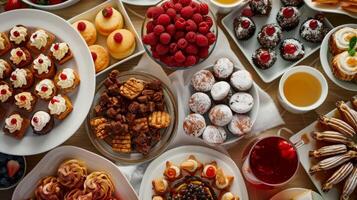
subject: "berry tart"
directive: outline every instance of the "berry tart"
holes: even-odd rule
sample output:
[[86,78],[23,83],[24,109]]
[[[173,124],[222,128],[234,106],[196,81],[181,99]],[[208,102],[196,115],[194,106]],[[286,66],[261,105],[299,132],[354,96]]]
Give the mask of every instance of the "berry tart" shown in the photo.
[[301,37],[305,39],[307,41],[314,43],[318,43],[322,41],[326,34],[327,34],[328,30],[324,23],[320,17],[315,17],[317,18],[312,18],[308,19],[301,25],[300,29],[300,33]]
[[34,133],[38,135],[43,135],[47,134],[53,129],[54,125],[54,119],[48,112],[44,111],[38,111],[34,113],[31,119],[31,126],[33,130]]
[[11,74],[13,70],[10,64],[6,61],[2,59],[0,59],[0,80],[3,80],[9,77],[10,77]]
[[16,46],[25,46],[29,38],[29,32],[27,28],[21,25],[17,25],[10,30],[9,34],[9,38],[12,43]]
[[64,93],[64,94],[69,93],[75,90],[75,89],[80,83],[80,79],[77,73],[73,69],[69,68],[65,68],[56,75],[54,79],[55,87],[56,85],[57,89]]
[[276,61],[277,57],[277,56],[275,51],[271,49],[260,48],[255,51],[255,52],[252,56],[252,60],[256,67],[257,67],[264,70],[267,69],[268,69],[273,66]]
[[13,96],[14,91],[13,90],[11,86],[11,85],[6,82],[2,81],[0,81],[0,103],[5,103],[10,101],[12,96]]
[[37,54],[44,53],[50,48],[51,44],[55,41],[56,37],[51,33],[47,31],[40,29],[38,29],[31,35],[29,40],[26,45],[26,46],[32,53]]
[[102,46],[100,45],[92,45],[88,47],[90,48],[91,53],[95,66],[96,73],[97,73],[105,69],[109,66],[110,62],[110,59],[108,51]]
[[8,189],[13,187],[18,184],[23,177],[24,177],[26,169],[26,162],[24,157],[22,156],[17,156],[0,153],[0,188],[3,189]]
[[281,0],[282,4],[285,6],[290,6],[299,7],[303,5],[304,4],[304,0]]
[[23,92],[16,94],[14,97],[15,101],[15,105],[19,108],[24,110],[28,112],[32,112],[37,102],[37,97],[33,94],[30,92]]
[[5,54],[10,51],[10,50],[12,47],[12,45],[6,33],[0,32],[0,56],[1,56]]
[[251,18],[243,16],[238,17],[240,18],[235,18],[234,21],[234,26],[235,34],[238,40],[244,40],[248,39],[253,36],[256,29],[256,28],[255,24]]
[[34,77],[30,69],[25,68],[19,69],[19,68],[15,70],[14,70],[11,75],[10,80],[13,86],[13,88],[18,89],[26,89],[31,88],[34,82]]
[[63,95],[59,94],[59,95],[53,97],[50,101],[48,107],[49,110],[51,115],[53,115],[56,119],[61,120],[63,120],[72,112],[73,108],[72,103],[68,96]]
[[43,100],[48,101],[54,97],[57,93],[57,89],[54,82],[50,79],[44,79],[42,80],[36,84],[35,89],[35,93],[39,98]]
[[31,68],[32,71],[35,77],[41,80],[44,79],[48,78],[52,78],[55,76],[56,72],[56,68],[54,63],[51,58],[43,54],[40,54],[33,62]]
[[270,12],[272,8],[272,0],[251,0],[249,4],[250,7],[255,14],[260,15],[265,15],[265,16],[269,15]]
[[295,39],[289,38],[290,39],[285,39],[282,43],[280,47],[280,53],[283,58],[284,59],[290,61],[295,61],[299,60],[304,57],[305,53],[305,50],[303,44],[299,41]]
[[281,7],[277,15],[276,19],[282,30],[288,31],[293,29],[298,26],[299,22],[299,14],[300,16],[299,10],[295,7],[291,6],[287,6],[285,7]]
[[97,40],[97,31],[94,24],[91,22],[87,20],[80,20],[76,22],[71,25],[81,34],[82,38],[86,41],[87,45],[94,45]]
[[279,25],[275,24],[268,24],[263,26],[257,37],[258,41],[262,47],[269,48],[275,48],[280,42],[282,38],[282,31]]
[[56,43],[52,44],[51,48],[50,49],[49,57],[50,57],[61,65],[65,63],[74,57],[67,43],[62,42],[60,43]]
[[116,59],[122,59],[131,55],[135,50],[136,46],[136,42],[135,35],[130,31],[126,29],[119,29],[117,30],[116,30],[111,33],[110,34],[107,39],[107,44],[108,50],[111,56]]
[[27,49],[18,47],[11,50],[10,55],[10,60],[13,66],[17,68],[23,68],[31,64],[32,60],[32,57],[30,53]]
[[[350,40],[355,36],[357,36],[357,29],[356,29],[349,27],[344,27],[340,29],[333,33],[329,40],[329,46],[330,52],[334,55],[336,55],[343,52],[348,50],[350,47]],[[357,44],[355,44],[355,46],[351,49],[353,49],[357,50]]]
[[30,124],[30,120],[24,117],[17,113],[13,113],[5,119],[5,124],[3,130],[5,133],[5,134],[13,137],[17,139],[21,139],[25,135],[26,131]]
[[122,29],[124,25],[124,20],[120,12],[115,9],[111,7],[106,7],[100,12],[96,15],[95,21],[95,25],[99,33],[104,36],[107,36],[114,31],[118,29]]

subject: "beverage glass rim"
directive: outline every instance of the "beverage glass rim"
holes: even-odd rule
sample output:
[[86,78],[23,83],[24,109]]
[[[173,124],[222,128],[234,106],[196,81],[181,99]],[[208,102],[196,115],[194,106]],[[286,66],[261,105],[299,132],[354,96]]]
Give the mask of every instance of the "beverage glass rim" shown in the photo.
[[216,0],[211,0],[209,1],[219,7],[226,8],[230,8],[235,7],[241,4],[246,3],[246,1],[244,0],[237,0],[237,2],[231,3],[229,4],[225,4],[221,3]]

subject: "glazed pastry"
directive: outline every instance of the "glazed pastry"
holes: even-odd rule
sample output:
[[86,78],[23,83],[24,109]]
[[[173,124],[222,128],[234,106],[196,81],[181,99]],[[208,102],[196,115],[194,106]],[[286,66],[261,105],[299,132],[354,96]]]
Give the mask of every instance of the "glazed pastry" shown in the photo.
[[224,190],[230,188],[231,184],[232,185],[234,177],[232,176],[226,176],[223,171],[222,169],[218,169],[217,172],[215,180],[215,187],[220,190]]
[[95,43],[97,39],[97,31],[93,23],[87,20],[80,20],[72,24],[72,25],[81,35],[87,44],[87,45],[91,45],[95,44]]
[[113,58],[118,59],[122,59],[131,55],[135,50],[136,46],[136,42],[135,35],[130,31],[126,29],[119,29],[114,31],[108,36],[107,41],[107,47],[110,54]]
[[37,102],[37,97],[30,92],[23,92],[19,93],[14,96],[15,102],[15,104],[18,108],[23,109],[29,112],[32,112]]
[[278,23],[282,29],[288,31],[294,29],[299,23],[299,15],[300,15],[299,11],[296,7],[290,6],[286,6],[288,7],[281,7],[277,15],[276,19]]
[[0,33],[0,56],[4,55],[5,54],[10,51],[11,47],[12,49],[12,44],[11,44],[9,39],[7,35],[5,33],[1,32]]
[[54,79],[54,82],[57,88],[65,94],[68,93],[72,92],[79,84],[80,83],[80,79],[77,73],[73,69],[69,68],[65,68],[56,75]]
[[21,25],[17,25],[10,30],[9,34],[9,38],[11,42],[17,46],[24,46],[28,40],[29,38],[29,33],[27,28]]
[[93,200],[93,196],[92,193],[87,193],[87,194],[83,191],[77,188],[75,189],[74,189],[69,192],[65,195],[64,200]]
[[152,181],[153,190],[158,194],[166,194],[164,193],[168,192],[169,187],[168,186],[168,182],[164,179],[157,179]]
[[43,79],[38,83],[36,84],[35,89],[35,93],[39,98],[43,100],[48,101],[54,97],[57,93],[57,89],[53,81],[49,79]]
[[305,39],[307,41],[315,43],[318,43],[322,41],[328,31],[328,30],[325,26],[323,21],[319,19],[309,18],[311,19],[307,19],[301,26],[300,29],[300,33],[301,37]]
[[299,41],[295,39],[290,39],[285,39],[282,43],[280,47],[280,51],[282,58],[288,61],[295,61],[299,60],[303,58],[305,54],[305,49],[302,43]]
[[12,86],[7,83],[3,81],[0,81],[0,103],[5,103],[9,101],[13,95],[13,91]]
[[30,124],[30,120],[29,120],[26,118],[17,113],[14,113],[6,118],[5,120],[5,124],[3,130],[5,134],[13,137],[17,139],[19,139],[23,138],[26,132],[26,131]]
[[63,199],[63,191],[59,182],[57,178],[52,176],[47,176],[40,180],[35,191],[35,196],[37,200],[50,200],[48,199],[58,200]]
[[253,83],[253,79],[250,73],[246,70],[239,70],[235,72],[234,72],[231,77],[230,80],[231,85],[236,89],[240,91],[246,91],[250,89],[252,87]]
[[34,77],[32,73],[29,69],[26,68],[20,69],[19,68],[14,71],[13,71],[11,75],[10,80],[13,86],[13,88],[18,89],[26,89],[31,88],[34,82]]
[[357,62],[357,54],[354,54],[354,56],[352,56],[346,51],[335,56],[332,61],[332,71],[336,78],[337,78],[344,81],[352,81],[355,77],[357,73],[357,68],[356,70]]
[[173,163],[169,161],[166,162],[166,167],[164,172],[164,176],[166,177],[168,181],[172,182],[182,177],[181,169]]
[[230,84],[225,81],[222,81],[215,83],[212,87],[210,92],[213,100],[216,101],[221,101],[225,99],[229,94],[231,90]]
[[[340,29],[333,33],[329,40],[329,46],[330,52],[334,55],[336,55],[343,52],[343,51],[347,51],[349,48],[351,38],[355,36],[357,37],[357,29],[356,29],[349,27],[344,27]],[[354,48],[355,49],[357,49],[357,43]]]
[[93,199],[106,199],[111,198],[114,192],[114,186],[112,181],[110,177],[107,173],[96,171],[98,172],[93,172],[87,176],[87,177],[84,183],[84,190],[86,193],[90,193],[90,191],[93,195]]
[[33,53],[37,54],[44,53],[50,48],[51,44],[55,41],[56,37],[51,33],[47,31],[40,29],[38,30],[37,30],[31,35],[29,40],[26,45],[27,48]]
[[202,115],[198,114],[189,114],[184,120],[183,124],[183,128],[186,134],[192,136],[198,137],[202,135],[203,132],[206,127],[206,123],[204,118]]
[[105,69],[109,66],[110,62],[110,59],[108,51],[102,46],[98,45],[91,45],[93,46],[89,46],[91,53],[95,66],[96,73],[97,73]]
[[218,199],[223,200],[239,200],[239,197],[235,196],[234,195],[233,193],[229,192],[225,192],[221,194],[220,193],[220,198]]
[[210,109],[211,105],[211,100],[207,94],[201,92],[197,92],[192,95],[189,100],[189,104],[188,102],[191,111],[195,113],[201,114],[202,115],[204,114]]
[[264,70],[267,69],[268,69],[273,66],[277,59],[277,56],[275,51],[270,49],[260,48],[255,51],[255,52],[252,56],[252,60],[256,67],[257,67]]
[[54,120],[52,116],[47,112],[43,111],[38,111],[34,113],[31,119],[31,126],[33,130],[34,133],[38,135],[44,135],[48,133],[53,129],[54,125]]
[[212,87],[215,82],[215,79],[213,75],[210,71],[206,70],[200,70],[194,74],[191,80],[191,84],[196,91],[202,92],[206,92],[210,91]]
[[213,67],[213,71],[216,78],[217,77],[219,79],[225,79],[229,77],[233,72],[234,67],[234,63],[230,60],[227,58],[219,58],[215,63]]
[[96,15],[95,21],[95,25],[99,33],[105,36],[107,36],[115,30],[120,29],[122,29],[124,25],[124,21],[122,16],[120,12],[115,9],[111,7],[106,7],[100,12]]
[[27,49],[18,47],[19,48],[12,49],[10,53],[10,60],[13,65],[17,68],[23,68],[30,64],[32,61],[32,57],[30,53]]
[[191,155],[188,158],[188,159],[181,163],[180,168],[185,171],[186,171],[192,175],[193,175],[198,171],[202,169],[203,165],[203,164],[198,161],[195,156]]
[[240,16],[239,18],[235,18],[234,21],[234,28],[235,34],[238,40],[246,40],[253,36],[255,32],[256,28],[254,21],[250,18],[245,16]]
[[126,81],[123,85],[120,86],[120,94],[125,97],[132,100],[141,94],[141,93],[144,89],[145,85],[143,81],[139,79],[134,78],[130,78],[130,79]]
[[201,177],[209,179],[214,179],[216,177],[217,171],[217,162],[215,161],[211,161],[213,162],[204,165],[201,175]]
[[262,47],[269,48],[275,48],[280,42],[282,38],[282,32],[280,27],[276,24],[268,24],[263,26],[257,37],[258,41]]
[[237,93],[236,93],[230,98],[229,105],[232,110],[233,111],[241,114],[249,112],[253,107],[254,105],[254,100],[251,94],[243,92],[239,92]]
[[49,110],[50,110],[50,114],[55,116],[58,120],[63,120],[72,112],[73,108],[71,100],[67,96],[58,94],[60,95],[58,95],[53,97],[50,102],[48,106]]
[[249,4],[250,7],[255,14],[262,15],[269,15],[270,12],[272,8],[272,4],[271,0],[251,0]]
[[51,46],[49,55],[50,57],[61,65],[65,63],[74,57],[73,56],[73,55],[68,45],[68,44],[61,42],[63,43],[55,43]]
[[2,59],[0,59],[0,80],[6,79],[6,78],[10,77],[11,74],[13,70],[9,63],[6,61]]
[[304,4],[304,0],[281,0],[281,2],[282,2],[284,6],[292,6],[299,7],[303,5]]
[[220,104],[215,106],[210,110],[209,114],[209,118],[212,124],[216,125],[217,126],[224,126],[228,124],[231,120],[233,115],[231,110],[228,106],[223,104]]
[[41,79],[53,78],[56,73],[56,68],[51,58],[42,54],[40,54],[33,62],[31,68],[31,69],[33,73],[36,78]]
[[87,169],[84,165],[84,163],[78,160],[74,159],[73,159],[62,163],[59,167],[57,171],[57,175],[59,183],[63,186],[67,188],[78,188],[82,187],[84,182],[87,175]]
[[235,114],[233,117],[231,122],[229,123],[228,128],[231,133],[235,135],[241,136],[245,134],[250,132],[252,128],[252,125],[250,117],[246,115],[243,115]]
[[202,135],[203,140],[207,143],[210,144],[218,145],[223,143],[226,139],[227,135],[226,130],[225,132],[224,128],[211,125],[208,125],[205,129]]

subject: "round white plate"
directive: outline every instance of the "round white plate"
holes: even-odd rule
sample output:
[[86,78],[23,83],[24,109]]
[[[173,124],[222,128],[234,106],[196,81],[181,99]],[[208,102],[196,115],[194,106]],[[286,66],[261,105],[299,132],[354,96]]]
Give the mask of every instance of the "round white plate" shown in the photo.
[[332,81],[337,85],[342,88],[351,91],[357,91],[357,84],[352,82],[343,81],[336,78],[332,72],[331,67],[331,62],[333,57],[331,53],[329,51],[329,40],[332,34],[339,29],[343,27],[348,27],[357,28],[357,24],[344,24],[333,29],[326,35],[321,45],[320,52],[320,60],[324,71],[327,75],[331,81]]
[[329,5],[319,4],[312,1],[314,0],[304,0],[307,5],[311,8],[318,11],[325,12],[341,14],[343,14],[357,19],[357,13],[355,13],[349,12],[341,8],[338,4],[336,5]]
[[36,8],[42,9],[45,10],[56,10],[65,8],[70,6],[80,1],[81,0],[68,0],[62,3],[53,5],[42,5],[33,3],[31,0],[23,0],[23,2],[27,4]]
[[[21,9],[19,10],[11,11],[0,14],[0,22],[1,20],[0,32],[7,31],[11,29],[15,25],[19,24],[30,27],[42,28],[51,32],[62,41],[68,43],[73,55],[73,59],[58,68],[72,68],[76,70],[80,76],[81,82],[75,91],[69,95],[73,105],[73,111],[67,118],[60,122],[56,121],[55,127],[49,134],[41,136],[34,135],[30,126],[25,136],[20,141],[14,138],[4,134],[2,130],[3,125],[3,121],[0,121],[0,152],[16,155],[32,155],[41,153],[49,150],[63,143],[76,132],[86,117],[91,105],[95,90],[95,77],[94,64],[86,44],[77,31],[71,27],[71,25],[61,18],[48,12],[32,9]],[[37,103],[36,110],[47,109],[47,103],[42,101]]]
[[[290,188],[285,190],[284,190],[280,192],[273,196],[270,200],[286,200],[290,199],[294,196],[296,196],[305,192],[309,191],[308,189],[302,188]],[[315,200],[323,200],[323,198],[317,193],[313,191],[313,193],[319,198]]]
[[157,4],[162,0],[122,0],[122,2],[127,4],[139,6],[152,6]]
[[197,146],[182,146],[177,148],[170,150],[163,154],[152,162],[147,168],[141,183],[139,195],[139,200],[151,200],[153,195],[152,184],[152,180],[162,177],[165,169],[165,165],[166,161],[171,161],[175,163],[180,163],[187,159],[189,155],[193,155],[197,157],[201,163],[205,163],[212,162],[210,161],[215,160],[220,168],[222,168],[226,174],[234,176],[234,181],[231,188],[231,192],[238,196],[242,200],[249,200],[244,180],[241,174],[239,169],[231,158],[219,152],[205,147]]

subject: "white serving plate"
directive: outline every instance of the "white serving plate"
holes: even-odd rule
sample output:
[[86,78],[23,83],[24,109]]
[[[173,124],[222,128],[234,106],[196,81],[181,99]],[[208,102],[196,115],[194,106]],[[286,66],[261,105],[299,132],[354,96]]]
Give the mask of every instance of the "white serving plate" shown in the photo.
[[318,11],[325,12],[340,14],[343,14],[357,19],[357,13],[355,13],[349,12],[341,8],[338,4],[336,5],[330,5],[314,3],[312,0],[304,0],[306,5],[307,5],[311,8]]
[[143,6],[151,6],[155,5],[161,1],[162,0],[122,0],[122,2],[130,5]]
[[[286,200],[309,191],[308,189],[302,188],[290,188],[285,190],[284,190],[280,192],[273,196],[270,200]],[[321,196],[315,192],[313,191],[312,191],[314,195],[318,198],[313,200],[323,200]]]
[[[124,27],[129,30],[135,35],[136,39],[136,48],[133,54],[123,59],[119,60],[114,59],[110,55],[110,62],[109,66],[105,69],[96,74],[98,76],[110,70],[114,67],[143,54],[145,52],[141,39],[137,33],[127,13],[121,0],[109,0],[93,8],[74,17],[68,20],[68,22],[72,24],[73,23],[79,20],[83,20],[84,19],[90,21],[94,23],[95,18],[98,12],[99,12],[106,7],[111,6],[116,9],[121,13],[123,17],[125,22]],[[107,37],[103,36],[98,33],[97,36],[97,40],[96,44],[103,45],[106,49],[106,41]]]
[[320,52],[320,61],[323,69],[331,81],[332,81],[337,85],[342,88],[351,91],[357,91],[357,84],[352,81],[352,82],[343,81],[336,78],[333,73],[331,69],[333,56],[330,52],[329,49],[329,40],[333,33],[340,29],[340,28],[345,27],[357,28],[357,24],[344,24],[333,29],[326,35],[321,45]]
[[234,180],[231,189],[232,193],[239,196],[240,200],[249,200],[244,180],[239,169],[232,159],[225,155],[217,151],[210,149],[206,147],[198,146],[182,146],[177,148],[170,150],[163,154],[152,162],[147,168],[141,183],[139,195],[140,200],[152,200],[153,193],[152,186],[152,180],[163,177],[163,173],[165,169],[165,165],[166,161],[171,161],[177,164],[181,163],[191,155],[194,155],[200,162],[204,163],[208,163],[215,160],[220,168],[228,175],[234,176]]
[[[32,155],[41,153],[49,150],[63,143],[76,132],[86,117],[91,105],[95,90],[95,79],[94,64],[92,60],[91,55],[82,37],[63,19],[51,13],[39,10],[31,9],[22,9],[11,11],[0,14],[0,19],[1,23],[0,32],[10,30],[14,25],[21,24],[25,26],[42,28],[51,32],[62,41],[68,43],[73,54],[73,59],[58,68],[74,68],[80,75],[81,83],[73,93],[69,95],[73,105],[73,111],[67,118],[60,122],[56,120],[54,129],[47,135],[40,136],[32,134],[32,128],[29,127],[25,136],[20,141],[14,138],[4,134],[2,130],[3,125],[3,121],[0,122],[0,152],[16,155]],[[35,110],[47,110],[47,103],[41,100],[37,104]]]
[[33,3],[31,0],[23,0],[23,2],[27,4],[36,8],[42,9],[45,10],[56,10],[65,8],[70,6],[80,1],[81,0],[68,0],[62,3],[54,5],[41,5]]
[[[299,25],[294,29],[290,31],[283,31],[283,35],[282,40],[289,38],[293,38],[297,39],[302,42],[305,48],[305,54],[303,58],[295,62],[290,62],[283,59],[280,55],[279,45],[275,49],[277,55],[277,59],[274,65],[270,69],[263,70],[255,66],[251,58],[256,49],[260,48],[260,45],[257,39],[257,36],[261,29],[263,25],[271,23],[277,23],[276,16],[280,8],[283,6],[280,0],[273,0],[272,8],[271,12],[269,16],[255,16],[252,18],[256,25],[256,30],[253,36],[247,40],[237,40],[235,34],[233,22],[234,22],[234,19],[240,15],[241,11],[245,6],[243,6],[239,9],[229,14],[222,19],[222,23],[225,28],[234,41],[241,50],[243,54],[264,82],[268,83],[273,81],[279,77],[290,68],[295,66],[301,61],[319,49],[321,43],[311,43],[306,41],[301,37],[299,33],[300,25],[309,17],[314,17],[317,13],[317,12],[304,5],[299,10],[301,15]],[[334,28],[326,18],[324,21],[328,28]]]
[[45,176],[51,175],[55,175],[59,165],[64,161],[70,159],[77,159],[85,162],[89,172],[94,171],[104,171],[108,173],[111,177],[115,187],[115,196],[121,199],[133,200],[137,200],[138,198],[134,190],[120,170],[115,164],[108,160],[96,154],[86,150],[77,147],[71,146],[62,146],[53,150],[46,154],[30,173],[20,182],[13,193],[12,200],[26,199],[31,198],[36,187],[36,183]]

